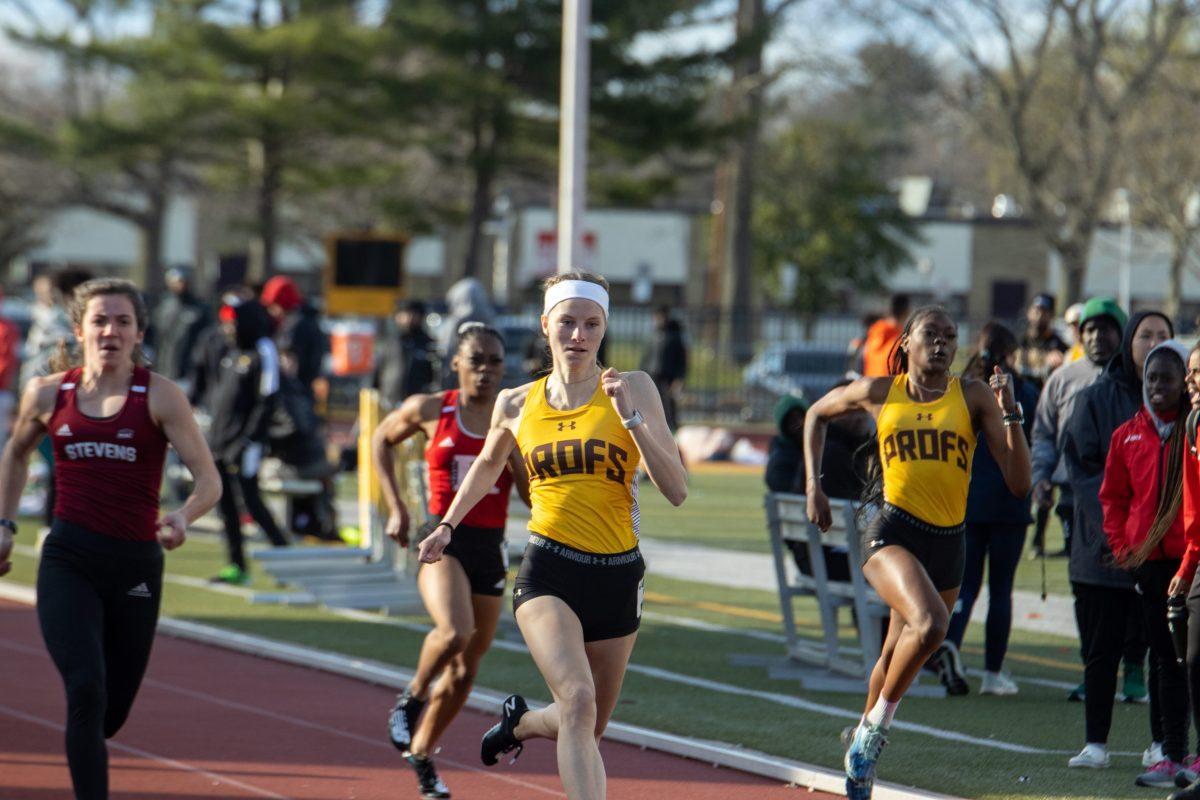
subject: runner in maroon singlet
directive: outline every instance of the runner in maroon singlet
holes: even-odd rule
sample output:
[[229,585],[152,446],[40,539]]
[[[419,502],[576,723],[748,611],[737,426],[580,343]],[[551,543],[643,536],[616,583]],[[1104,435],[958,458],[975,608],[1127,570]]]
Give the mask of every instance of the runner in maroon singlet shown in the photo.
[[[499,617],[507,570],[504,534],[511,486],[515,482],[522,497],[528,504],[528,483],[519,457],[515,457],[488,494],[463,521],[448,558],[436,564],[422,564],[417,584],[435,627],[425,639],[412,683],[399,697],[389,717],[389,736],[417,772],[423,798],[449,798],[428,756],[469,695],[478,665],[491,643]],[[504,351],[499,333],[476,322],[463,326],[452,366],[458,377],[460,390],[410,396],[382,421],[372,440],[375,463],[390,514],[385,531],[402,545],[408,544],[409,514],[399,496],[391,448],[421,431],[427,436],[425,458],[428,468],[430,522],[421,531],[426,534],[445,513],[474,459],[481,453],[503,371]]]
[[[83,366],[53,365],[62,372],[29,381],[14,432],[0,459],[0,574],[8,570],[18,504],[27,476],[29,458],[43,434],[51,434],[58,490],[51,530],[43,545],[37,583],[38,615],[45,643],[63,679],[67,697],[66,749],[76,800],[105,800],[108,796],[106,739],[118,732],[130,711],[148,661],[160,604],[164,549],[173,549],[184,542],[186,527],[215,504],[220,495],[220,480],[184,393],[170,381],[141,367],[139,350],[148,317],[137,288],[127,281],[99,278],[78,286],[70,313],[83,354]],[[195,478],[195,489],[180,509],[159,516],[159,496],[167,444],[173,445]]]

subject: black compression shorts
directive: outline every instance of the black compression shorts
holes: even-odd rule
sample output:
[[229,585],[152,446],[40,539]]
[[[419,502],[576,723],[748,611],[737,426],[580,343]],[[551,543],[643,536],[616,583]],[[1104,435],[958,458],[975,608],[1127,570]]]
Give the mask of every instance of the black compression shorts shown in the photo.
[[531,534],[524,552],[522,564],[514,585],[513,602],[514,613],[523,603],[541,596],[558,597],[575,613],[581,623],[585,642],[622,637],[638,631],[641,617],[645,563],[638,548],[621,553],[611,554],[586,553],[536,534]]
[[[503,595],[507,576],[508,560],[504,537],[504,530],[500,528],[480,528],[460,525],[453,532],[450,544],[443,550],[443,555],[453,557],[460,563],[466,574],[473,594],[499,597]],[[418,541],[430,533],[440,520],[433,519],[422,528]]]
[[877,552],[887,546],[899,546],[913,554],[929,576],[936,590],[940,592],[961,586],[965,562],[965,525],[943,528],[931,525],[895,506],[885,503],[882,509],[863,529],[860,535],[862,561],[864,565]]

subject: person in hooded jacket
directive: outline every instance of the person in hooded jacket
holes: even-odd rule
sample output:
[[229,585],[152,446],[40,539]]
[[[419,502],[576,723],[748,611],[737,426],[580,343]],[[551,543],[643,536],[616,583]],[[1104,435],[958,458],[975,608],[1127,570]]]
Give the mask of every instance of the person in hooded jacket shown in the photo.
[[1180,567],[1185,548],[1181,516],[1185,444],[1185,419],[1189,403],[1185,389],[1187,347],[1174,339],[1154,347],[1144,362],[1143,406],[1112,434],[1100,496],[1104,528],[1115,561],[1135,577],[1147,641],[1157,660],[1159,722],[1163,732],[1164,757],[1135,780],[1138,786],[1174,787],[1177,776],[1194,762],[1184,763],[1188,753],[1188,689],[1184,668],[1177,662],[1167,618],[1168,587]]
[[482,283],[477,278],[463,278],[451,285],[446,294],[447,312],[438,337],[438,352],[441,363],[441,380],[443,388],[456,388],[457,375],[450,366],[458,346],[458,331],[465,322],[479,322],[486,326],[493,326],[495,314],[494,308]]
[[221,308],[220,319],[232,333],[231,345],[222,358],[208,397],[212,419],[208,435],[208,442],[221,477],[223,494],[219,506],[224,525],[229,561],[213,580],[241,585],[247,581],[240,513],[237,500],[239,493],[247,510],[275,547],[289,544],[262,499],[257,480],[271,417],[280,384],[279,356],[270,337],[271,325],[267,313],[257,301],[249,300],[234,306],[227,305]]
[[[1069,566],[1084,661],[1086,744],[1082,751],[1068,761],[1068,766],[1099,768],[1109,765],[1106,744],[1111,725],[1118,668],[1124,655],[1128,689],[1131,649],[1145,650],[1144,640],[1131,642],[1128,634],[1142,626],[1132,575],[1115,564],[1105,533],[1099,491],[1103,479],[1108,448],[1113,432],[1142,407],[1142,370],[1152,348],[1174,336],[1171,322],[1159,311],[1135,313],[1126,325],[1121,348],[1095,383],[1080,392],[1069,420],[1063,444],[1068,480],[1076,503]],[[1142,755],[1145,766],[1152,766],[1162,759],[1162,733],[1156,708],[1157,657],[1151,654],[1150,667],[1152,746]],[[1117,625],[1113,621],[1136,619],[1135,624]],[[1136,663],[1139,669],[1145,655],[1137,656]]]

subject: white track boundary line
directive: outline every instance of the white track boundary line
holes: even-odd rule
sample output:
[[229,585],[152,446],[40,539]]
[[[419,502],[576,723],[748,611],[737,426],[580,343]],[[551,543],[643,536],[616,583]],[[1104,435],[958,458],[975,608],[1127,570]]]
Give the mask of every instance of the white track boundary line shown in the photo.
[[[118,750],[140,758],[154,762],[182,771],[195,773],[214,781],[236,787],[273,800],[293,800],[291,798],[206,769],[185,763],[110,739],[107,744],[109,748]],[[58,723],[0,704],[0,712],[12,718],[20,720],[62,733],[66,728]]]
[[[604,735],[611,740],[681,756],[827,792],[844,795],[845,777],[841,772],[727,744],[671,734],[613,721]],[[402,690],[408,685],[412,674],[378,662],[355,658],[163,616],[158,625],[165,633],[223,648],[318,669]],[[842,708],[804,701],[781,694],[746,689],[630,663],[628,670],[671,681],[774,702],[784,698],[784,705],[840,718],[857,719],[859,714]],[[960,742],[967,738],[983,747],[1037,754],[1051,752],[1020,745],[980,739],[921,725],[896,722],[895,727]],[[878,800],[951,800],[949,795],[877,782],[874,795]],[[468,707],[491,714],[503,701],[502,695],[476,688],[467,702]],[[381,618],[365,612],[339,611],[338,616],[381,624],[390,624],[417,632],[427,632],[430,627]],[[0,597],[31,604],[35,601],[34,589],[0,581]],[[207,582],[183,576],[166,576],[170,582],[208,588]],[[492,646],[526,654],[525,646],[498,640]]]

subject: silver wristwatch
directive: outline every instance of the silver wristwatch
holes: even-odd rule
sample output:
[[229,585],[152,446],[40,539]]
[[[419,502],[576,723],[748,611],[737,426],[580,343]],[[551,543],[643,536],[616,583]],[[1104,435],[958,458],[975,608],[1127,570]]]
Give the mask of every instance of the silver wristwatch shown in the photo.
[[644,418],[639,411],[635,410],[630,418],[622,418],[621,422],[624,428],[629,429],[633,429],[644,422]]

